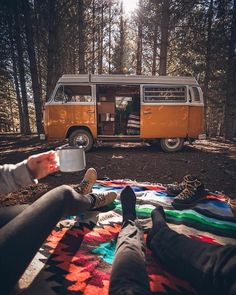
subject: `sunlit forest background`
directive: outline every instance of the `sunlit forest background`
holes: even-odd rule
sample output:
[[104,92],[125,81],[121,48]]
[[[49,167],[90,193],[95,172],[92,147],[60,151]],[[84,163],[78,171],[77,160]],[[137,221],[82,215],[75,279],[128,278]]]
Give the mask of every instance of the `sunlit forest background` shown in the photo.
[[[199,81],[204,93],[206,124],[206,131],[209,137],[222,137],[228,139],[236,138],[236,0],[202,0],[196,1],[186,0],[182,1],[166,0],[51,0],[1,0],[0,5],[0,132],[18,132],[23,134],[38,133],[43,133],[42,116],[43,103],[47,100],[59,77],[63,74],[93,73],[98,74],[120,74],[184,76],[193,76]],[[130,2],[137,5],[130,10]]]

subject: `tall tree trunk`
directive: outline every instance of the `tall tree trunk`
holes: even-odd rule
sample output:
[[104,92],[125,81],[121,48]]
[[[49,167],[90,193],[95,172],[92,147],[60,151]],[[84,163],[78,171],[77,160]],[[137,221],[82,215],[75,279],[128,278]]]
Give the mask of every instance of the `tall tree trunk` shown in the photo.
[[118,69],[120,74],[124,73],[124,48],[125,44],[124,27],[123,10],[123,2],[121,2],[121,10],[120,27],[120,56],[119,69]]
[[78,9],[79,27],[78,37],[79,39],[79,72],[80,74],[84,74],[85,72],[85,32],[84,13],[84,8],[85,10],[84,4],[84,0],[79,0],[78,3]]
[[40,96],[43,103],[43,99],[44,101],[42,90],[42,72],[41,59],[42,61],[41,54],[41,50],[40,35],[40,31],[41,25],[42,25],[38,16],[39,10],[39,1],[41,0],[34,0],[35,10],[34,8],[35,16],[35,17],[36,37],[36,48],[37,46],[36,55],[37,66],[38,74],[39,86],[40,92]]
[[109,40],[108,49],[108,71],[109,75],[111,72],[111,25],[112,27],[111,18],[111,1],[109,1],[109,13],[108,11],[109,15],[109,21],[108,36]]
[[10,111],[11,119],[11,123],[13,132],[15,132],[15,128],[14,119],[13,113],[12,102],[11,95],[10,86],[10,82],[8,85],[8,104]]
[[156,15],[155,19],[156,19],[154,26],[154,32],[153,39],[154,37],[153,44],[153,48],[152,65],[152,75],[156,75],[157,59],[157,43],[158,31],[158,27],[159,25],[157,20],[158,18],[158,2],[156,2],[155,5],[155,17]]
[[170,11],[169,13],[170,5],[170,0],[163,0],[162,4],[162,8],[161,27],[161,40],[160,57],[160,61],[159,74],[165,76],[167,72],[167,57],[168,45],[169,29]]
[[104,23],[103,16],[104,11],[103,11],[104,9],[103,0],[102,0],[101,9],[101,17],[99,29],[99,51],[98,68],[98,74],[102,74],[103,68],[103,27]]
[[95,13],[95,0],[93,0],[92,3],[92,60],[91,71],[93,75],[95,71],[95,16],[96,18]]
[[25,29],[27,41],[27,48],[30,64],[30,69],[32,84],[32,88],[33,92],[35,109],[36,117],[36,121],[37,133],[39,134],[44,133],[44,131],[42,123],[42,103],[40,95],[40,91],[38,75],[37,68],[35,53],[35,47],[33,37],[33,33],[32,22],[30,14],[31,9],[28,0],[23,0],[23,8],[25,23]]
[[224,132],[226,140],[227,139],[231,139],[236,136],[236,54],[235,50],[236,46],[236,0],[234,0],[233,9],[233,13],[231,27],[231,34],[229,47],[228,70],[228,78],[227,89],[225,109],[224,128]]
[[22,108],[22,103],[20,94],[18,78],[17,73],[17,65],[15,53],[14,43],[12,29],[12,18],[9,14],[8,16],[8,22],[9,34],[10,46],[10,50],[12,62],[13,76],[16,94],[17,101],[18,107],[19,116],[20,126],[20,133],[24,133],[24,126],[25,126],[23,113]]
[[48,16],[49,20],[48,25],[48,42],[47,63],[47,69],[46,90],[46,102],[51,94],[51,93],[53,89],[53,79],[54,73],[55,49],[56,38],[55,21],[55,10],[56,0],[48,0]]
[[142,71],[142,54],[143,30],[143,25],[141,11],[141,1],[139,1],[139,5],[138,20],[138,27],[137,44],[137,55],[136,53],[137,58],[136,73],[137,75],[141,75]]
[[139,23],[138,28],[137,45],[137,60],[136,73],[137,75],[141,75],[142,73],[142,24]]
[[73,42],[72,54],[71,52],[72,56],[72,73],[75,74],[76,72],[76,49],[75,40],[74,38],[72,42]]
[[25,134],[29,134],[31,133],[30,128],[29,116],[28,105],[26,88],[25,73],[24,63],[23,52],[21,37],[19,17],[18,7],[14,10],[14,14],[15,28],[14,30],[15,36],[18,60],[19,75],[21,91],[23,116],[24,120],[24,129],[23,133]]
[[212,41],[212,31],[213,11],[213,0],[211,0],[209,6],[207,14],[207,37],[205,61],[205,69],[204,88],[203,87],[204,95],[204,102],[205,106],[204,110],[205,114],[204,113],[205,121],[205,129],[208,135],[209,133],[209,129],[207,117],[208,117],[208,95],[210,74],[211,66],[211,61]]

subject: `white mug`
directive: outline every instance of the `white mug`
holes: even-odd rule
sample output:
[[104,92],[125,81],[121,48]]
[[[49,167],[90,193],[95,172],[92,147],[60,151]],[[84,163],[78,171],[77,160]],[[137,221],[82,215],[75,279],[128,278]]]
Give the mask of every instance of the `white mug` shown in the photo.
[[86,166],[85,155],[85,153],[83,147],[78,147],[70,146],[66,145],[58,148],[56,150],[58,158],[60,170],[62,172],[74,172],[84,170]]

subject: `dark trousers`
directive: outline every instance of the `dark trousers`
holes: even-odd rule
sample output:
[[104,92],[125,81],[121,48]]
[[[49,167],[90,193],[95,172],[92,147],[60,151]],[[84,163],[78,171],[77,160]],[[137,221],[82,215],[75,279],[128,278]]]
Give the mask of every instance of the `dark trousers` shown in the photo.
[[188,281],[195,287],[199,294],[203,294],[236,295],[236,246],[230,245],[223,246],[206,243],[198,240],[194,240],[187,237],[172,230],[167,226],[161,226],[151,241],[151,249],[154,256],[172,273]]
[[145,247],[144,243],[143,232],[139,228],[138,223],[133,221],[126,221],[122,226],[121,232],[119,234],[116,249],[115,258],[112,267],[110,282],[109,295],[120,295],[125,294],[134,295],[145,295],[150,294],[148,275],[147,276],[145,257]]
[[77,193],[69,186],[64,185],[50,191],[29,206],[25,205],[0,209],[0,287],[0,294],[9,294],[45,240],[59,220],[64,216],[69,215],[76,215],[91,208],[92,204],[92,199],[87,196],[84,196]]
[[[199,294],[203,294],[236,295],[236,247],[231,245],[222,246],[205,243],[201,241],[191,239],[181,234],[176,233],[167,226],[160,226],[160,227],[151,241],[151,249],[153,254],[164,267],[172,273],[179,277],[188,281],[195,287]],[[123,224],[118,240],[115,258],[112,269],[110,284],[110,294],[130,294],[150,294],[147,273],[145,267],[145,263],[142,233],[134,222],[130,221]]]

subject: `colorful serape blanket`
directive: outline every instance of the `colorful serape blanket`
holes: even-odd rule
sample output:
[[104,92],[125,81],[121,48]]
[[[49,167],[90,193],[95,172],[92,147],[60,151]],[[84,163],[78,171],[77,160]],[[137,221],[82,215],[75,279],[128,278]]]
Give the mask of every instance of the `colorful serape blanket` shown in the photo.
[[[103,212],[91,212],[63,220],[52,232],[35,258],[31,267],[25,274],[27,282],[27,275],[32,279],[32,273],[35,273],[35,278],[28,288],[24,289],[22,294],[47,295],[73,295],[77,294],[92,295],[108,295],[110,273],[116,245],[116,240],[121,227],[121,205],[119,197]],[[145,236],[147,231],[151,226],[151,220],[150,215],[156,204],[160,204],[164,207],[168,223],[171,228],[192,238],[201,240],[207,243],[222,244],[236,244],[236,218],[233,214],[224,196],[209,193],[205,199],[201,201],[190,210],[177,211],[172,208],[171,203],[173,197],[168,196],[163,185],[159,184],[138,183],[134,181],[98,181],[93,188],[93,192],[98,192],[110,190],[116,190],[119,194],[126,185],[130,185],[136,193],[137,199],[136,212],[144,230]],[[147,269],[149,276],[151,290],[153,294],[189,294],[196,294],[195,290],[186,282],[170,273],[152,257],[152,253],[147,249]]]

